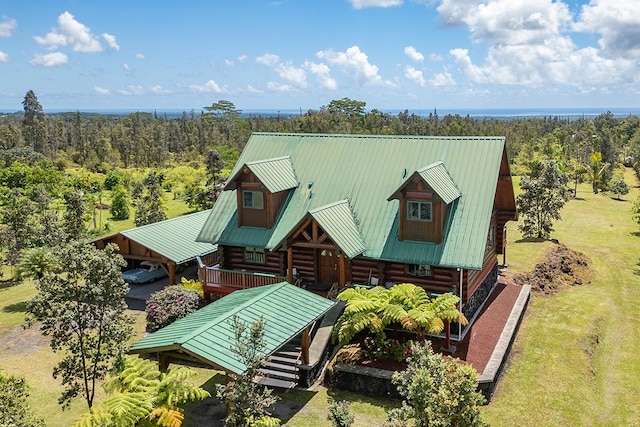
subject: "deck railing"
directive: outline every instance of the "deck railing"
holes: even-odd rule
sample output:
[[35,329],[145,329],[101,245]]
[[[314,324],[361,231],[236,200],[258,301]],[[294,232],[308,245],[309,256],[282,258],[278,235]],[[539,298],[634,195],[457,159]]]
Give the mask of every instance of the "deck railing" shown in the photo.
[[222,269],[214,267],[201,265],[198,272],[200,280],[206,293],[217,293],[215,288],[227,288],[223,293],[228,293],[229,288],[242,289],[258,287],[286,281],[286,277],[277,275],[255,272],[231,270]]

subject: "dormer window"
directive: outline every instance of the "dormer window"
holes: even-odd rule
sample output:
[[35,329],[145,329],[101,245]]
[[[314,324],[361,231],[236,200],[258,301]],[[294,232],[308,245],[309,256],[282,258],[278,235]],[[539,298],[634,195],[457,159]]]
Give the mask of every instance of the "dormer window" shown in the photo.
[[400,186],[388,199],[390,201],[395,199],[399,200],[399,212],[398,239],[402,241],[407,240],[440,244],[443,239],[446,220],[455,200],[462,196],[460,191],[442,162],[436,162],[407,176],[405,169],[402,174],[404,180]]
[[414,221],[432,221],[432,202],[414,201],[407,201],[407,219]]
[[259,191],[243,191],[243,207],[251,209],[264,209],[264,200],[263,193]]
[[274,226],[277,217],[290,192],[298,186],[297,181],[290,158],[288,156],[278,158],[254,161],[245,163],[233,173],[224,189],[226,191],[237,190],[237,215],[239,227],[254,227],[270,229]]

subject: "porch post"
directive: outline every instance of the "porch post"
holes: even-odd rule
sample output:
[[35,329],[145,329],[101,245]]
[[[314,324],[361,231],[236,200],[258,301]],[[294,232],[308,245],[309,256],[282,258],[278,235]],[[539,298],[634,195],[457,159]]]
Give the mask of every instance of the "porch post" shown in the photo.
[[161,372],[165,372],[168,370],[169,366],[169,357],[165,354],[161,352],[159,353],[158,354],[158,370]]
[[307,327],[302,333],[301,341],[302,357],[302,363],[306,365],[308,365],[310,360],[309,350],[310,346],[310,327]]
[[340,291],[345,285],[347,280],[346,279],[346,275],[347,271],[346,266],[346,258],[344,254],[345,253],[340,253],[339,256],[339,285]]
[[287,281],[292,284],[294,284],[293,275],[293,253],[292,246],[289,246],[287,250]]
[[169,262],[168,265],[168,270],[170,282],[170,285],[175,285],[177,281],[176,278],[176,263],[174,262]]

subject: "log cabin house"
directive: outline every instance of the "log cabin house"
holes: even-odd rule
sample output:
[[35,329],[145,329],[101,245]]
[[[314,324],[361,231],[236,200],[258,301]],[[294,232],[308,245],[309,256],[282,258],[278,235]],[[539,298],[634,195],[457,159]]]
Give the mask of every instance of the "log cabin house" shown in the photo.
[[[247,143],[197,240],[218,245],[218,258],[213,266],[201,263],[200,274],[207,295],[223,295],[237,289],[287,281],[324,295],[351,285],[374,285],[391,286],[396,283],[413,283],[434,294],[453,292],[461,297],[461,310],[472,323],[498,281],[499,254],[504,256],[506,241],[506,222],[517,219],[514,191],[503,137],[445,137],[254,133]],[[456,325],[453,338],[462,339],[466,330]]]

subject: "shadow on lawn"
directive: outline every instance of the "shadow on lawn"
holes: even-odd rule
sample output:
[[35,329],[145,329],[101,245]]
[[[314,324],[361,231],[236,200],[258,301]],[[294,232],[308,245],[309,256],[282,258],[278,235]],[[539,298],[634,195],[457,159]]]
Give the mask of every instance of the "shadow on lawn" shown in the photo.
[[[215,397],[216,384],[225,384],[226,378],[224,374],[218,372],[203,384],[199,385],[204,389],[208,391],[212,397],[200,401],[190,402],[185,405],[185,419],[182,427],[198,427],[203,426],[224,427],[224,419],[226,415],[226,405],[219,399]],[[272,416],[279,418],[284,424],[288,421],[302,409],[317,393],[313,391],[299,390],[293,390],[282,393],[273,392],[279,399],[271,410]]]
[[8,313],[13,313],[26,312],[27,308],[27,302],[25,301],[21,301],[23,302],[19,302],[12,304],[7,305],[3,308],[3,312]]

